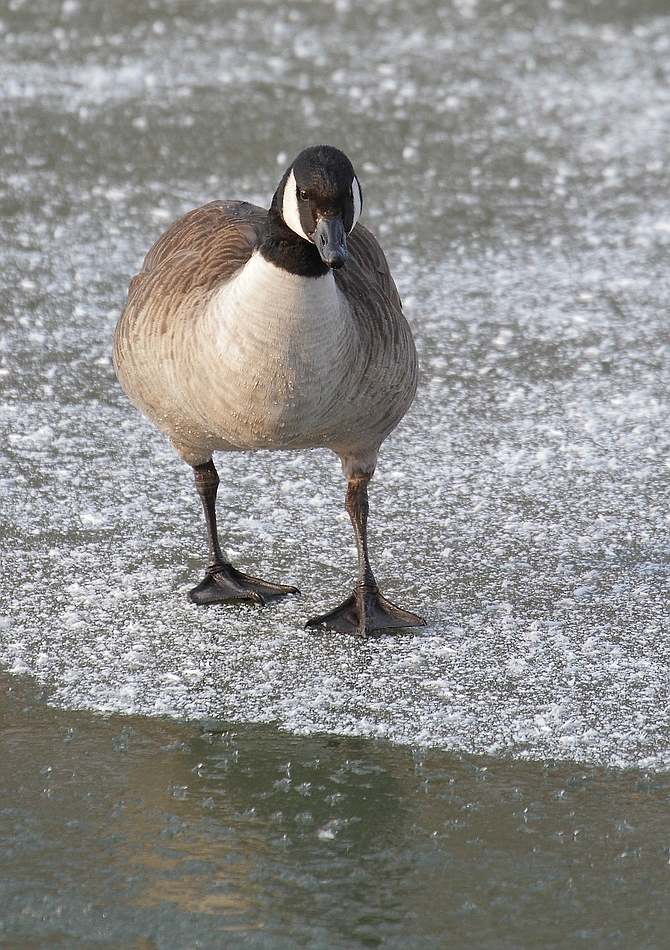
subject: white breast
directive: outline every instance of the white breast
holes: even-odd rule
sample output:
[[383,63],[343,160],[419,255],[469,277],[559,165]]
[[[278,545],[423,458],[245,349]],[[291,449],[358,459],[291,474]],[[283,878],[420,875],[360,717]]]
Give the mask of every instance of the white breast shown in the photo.
[[360,378],[356,329],[346,300],[336,286],[332,272],[317,278],[299,277],[276,267],[256,253],[242,270],[213,295],[199,323],[197,345],[199,356],[198,378],[203,398],[197,400],[207,417],[207,426],[224,443],[240,448],[263,448],[319,444],[334,427],[342,427],[348,391]]

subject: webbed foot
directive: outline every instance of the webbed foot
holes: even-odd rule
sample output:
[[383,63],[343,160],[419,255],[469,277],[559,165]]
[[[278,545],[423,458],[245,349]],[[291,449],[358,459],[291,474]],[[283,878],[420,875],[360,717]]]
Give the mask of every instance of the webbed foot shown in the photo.
[[308,620],[306,624],[307,628],[321,627],[343,633],[353,634],[367,639],[374,631],[398,628],[425,626],[427,621],[417,615],[393,605],[382,596],[377,587],[357,586],[352,595],[338,607],[328,613]]
[[245,574],[228,564],[220,564],[208,568],[204,580],[189,592],[188,596],[191,601],[199,605],[236,600],[244,600],[251,601],[261,606],[265,605],[267,598],[301,593],[296,587],[270,583]]

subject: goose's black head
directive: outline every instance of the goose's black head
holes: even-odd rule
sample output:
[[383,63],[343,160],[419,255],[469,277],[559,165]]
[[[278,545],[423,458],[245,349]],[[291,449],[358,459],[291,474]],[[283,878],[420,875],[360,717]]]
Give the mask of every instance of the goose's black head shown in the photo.
[[302,151],[285,173],[274,197],[270,211],[271,223],[270,245],[263,248],[264,255],[285,269],[308,276],[318,276],[343,266],[347,258],[346,236],[355,226],[362,208],[362,193],[351,162],[343,152],[331,146],[313,146]]

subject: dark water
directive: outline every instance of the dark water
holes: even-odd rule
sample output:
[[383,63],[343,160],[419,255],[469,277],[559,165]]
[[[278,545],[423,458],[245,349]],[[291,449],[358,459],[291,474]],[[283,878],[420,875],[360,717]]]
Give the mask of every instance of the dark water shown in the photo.
[[[383,946],[412,947],[668,947],[668,767],[670,763],[670,354],[668,258],[670,247],[670,9],[665,1],[416,2],[64,2],[11,0],[0,11],[0,638],[2,732],[0,941],[11,947]],[[365,224],[376,232],[388,253],[419,348],[423,375],[414,407],[385,445],[371,492],[373,561],[386,595],[429,619],[425,631],[365,643],[303,631],[304,620],[340,601],[351,586],[356,558],[337,460],[320,452],[221,458],[220,517],[229,554],[243,569],[301,587],[302,596],[267,608],[197,610],[184,597],[204,568],[203,525],[189,470],[121,394],[110,364],[111,336],[130,279],[151,243],[177,214],[214,198],[245,198],[267,205],[285,166],[301,148],[321,140],[346,149],[363,183]]]
[[47,707],[24,682],[2,678],[0,841],[4,857],[0,878],[0,944],[16,948],[121,947],[125,948],[312,947],[483,948],[664,947],[670,933],[670,834],[668,830],[669,776],[557,764],[418,752],[355,737],[295,737],[271,726],[213,723],[188,724],[136,716],[102,716]]

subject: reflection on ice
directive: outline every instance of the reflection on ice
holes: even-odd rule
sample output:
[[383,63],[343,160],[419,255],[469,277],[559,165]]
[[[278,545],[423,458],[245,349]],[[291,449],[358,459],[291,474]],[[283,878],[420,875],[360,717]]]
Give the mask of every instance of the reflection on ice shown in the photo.
[[28,681],[0,674],[0,717],[12,725],[0,732],[3,780],[0,786],[0,837],[4,843],[0,908],[5,944],[18,947],[30,940],[49,947],[92,940],[102,946],[145,947],[260,948],[302,945],[329,950],[383,944],[392,948],[483,945],[492,933],[511,946],[575,946],[575,932],[599,950],[627,941],[629,946],[662,946],[668,930],[667,871],[668,776],[580,767],[572,763],[525,762],[408,750],[393,744],[340,736],[294,736],[269,725],[177,722],[159,718],[100,716],[72,709],[48,708]]

